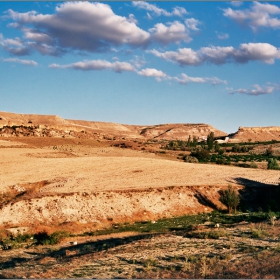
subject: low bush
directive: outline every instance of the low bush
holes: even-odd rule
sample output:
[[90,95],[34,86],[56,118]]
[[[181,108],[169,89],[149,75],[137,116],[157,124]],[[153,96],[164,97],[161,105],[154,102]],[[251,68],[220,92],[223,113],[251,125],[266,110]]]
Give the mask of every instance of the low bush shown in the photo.
[[268,164],[267,169],[276,170],[280,170],[279,164],[278,163],[276,159],[274,158],[269,158],[268,160]]
[[69,236],[69,233],[65,231],[57,231],[49,235],[46,231],[45,231],[34,234],[34,237],[36,240],[38,244],[45,245],[52,245],[60,243],[63,239]]

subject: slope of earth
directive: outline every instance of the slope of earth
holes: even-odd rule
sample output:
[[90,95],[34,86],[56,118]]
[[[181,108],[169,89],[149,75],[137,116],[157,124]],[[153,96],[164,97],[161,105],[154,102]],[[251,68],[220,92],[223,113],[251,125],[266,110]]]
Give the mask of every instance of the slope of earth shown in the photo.
[[231,137],[231,139],[238,140],[241,142],[251,142],[263,141],[280,140],[280,127],[278,126],[273,126],[269,127],[239,127],[238,131]]
[[14,198],[1,206],[0,224],[20,225],[27,224],[48,224],[75,221],[86,223],[95,223],[96,227],[101,227],[107,223],[140,220],[148,220],[190,213],[207,212],[224,206],[219,202],[219,191],[224,188],[230,183],[239,188],[258,181],[268,184],[278,185],[279,171],[271,170],[259,170],[234,167],[186,163],[162,159],[153,154],[112,147],[89,147],[86,154],[80,152],[80,145],[73,145],[63,152],[48,148],[14,147],[5,146],[0,148],[1,167],[0,172],[0,192],[15,192]]

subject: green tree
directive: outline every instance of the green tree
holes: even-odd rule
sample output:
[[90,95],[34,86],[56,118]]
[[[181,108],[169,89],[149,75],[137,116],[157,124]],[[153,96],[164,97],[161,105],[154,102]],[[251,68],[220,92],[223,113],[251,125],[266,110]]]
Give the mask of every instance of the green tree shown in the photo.
[[276,159],[274,158],[269,158],[268,160],[268,164],[267,169],[278,170],[280,169],[279,165]]
[[265,155],[269,157],[272,156],[273,156],[273,151],[274,153],[272,146],[270,146],[270,147],[266,149],[266,151]]
[[198,142],[197,138],[194,136],[193,137],[192,146],[195,147],[197,146]]
[[218,152],[220,151],[220,147],[218,143],[216,142],[215,141],[214,148],[215,152],[219,153]]
[[201,162],[203,162],[207,160],[209,156],[209,151],[205,149],[197,148],[196,151],[194,151],[189,155],[196,158]]
[[187,142],[187,147],[191,147],[191,143],[192,145],[191,140],[191,136],[189,135]]
[[214,132],[211,132],[207,137],[207,142],[208,150],[212,150],[213,149],[214,141]]
[[221,198],[220,196],[220,201],[227,206],[228,212],[230,214],[231,214],[233,210],[235,214],[236,210],[236,209],[240,202],[240,199],[238,194],[236,190],[235,191],[231,185],[229,185],[227,189],[222,191]]

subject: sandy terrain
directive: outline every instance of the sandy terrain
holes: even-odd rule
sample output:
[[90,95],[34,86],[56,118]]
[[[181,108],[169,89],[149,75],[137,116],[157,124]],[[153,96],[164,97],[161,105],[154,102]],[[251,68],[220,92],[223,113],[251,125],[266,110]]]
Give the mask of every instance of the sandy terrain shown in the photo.
[[100,148],[75,146],[69,147],[43,148],[17,147],[12,143],[4,145],[2,140],[2,148],[0,148],[0,191],[5,192],[11,190],[21,192],[37,186],[36,192],[32,196],[3,206],[1,210],[0,223],[7,223],[11,225],[34,224],[38,223],[45,224],[78,221],[84,223],[95,223],[98,228],[107,223],[140,220],[149,220],[176,215],[182,215],[187,213],[208,212],[215,208],[222,208],[223,206],[219,201],[219,190],[226,187],[230,182],[238,188],[243,186],[245,180],[247,185],[257,181],[277,185],[280,171],[268,170],[245,169],[236,167],[186,163],[159,158],[155,154],[112,147]]
[[[105,190],[115,190],[136,189],[172,186],[212,185],[232,183],[238,178],[245,178],[253,181],[274,182],[278,182],[279,172],[271,170],[261,170],[249,169],[227,166],[207,165],[178,162],[155,158],[155,156],[146,153],[134,151],[129,151],[115,148],[91,149],[91,151],[96,151],[96,155],[79,157],[72,154],[48,149],[6,148],[0,150],[1,161],[0,176],[0,190],[5,191],[8,187],[19,184],[33,183],[46,180],[52,183],[44,187],[41,191],[50,192],[66,193],[71,192],[87,192]],[[115,156],[109,156],[115,153]]]

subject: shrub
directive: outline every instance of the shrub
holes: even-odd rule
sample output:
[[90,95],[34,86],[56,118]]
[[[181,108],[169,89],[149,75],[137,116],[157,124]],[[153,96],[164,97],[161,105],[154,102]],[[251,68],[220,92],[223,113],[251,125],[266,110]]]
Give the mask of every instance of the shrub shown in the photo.
[[198,163],[198,159],[196,157],[185,155],[184,157],[183,155],[183,159],[185,162],[192,163]]
[[235,144],[232,148],[232,152],[240,152],[240,146],[237,144]]
[[234,190],[232,186],[229,185],[227,189],[222,191],[221,198],[220,196],[220,201],[227,206],[228,212],[230,215],[232,212],[232,211],[236,212],[236,209],[240,202],[240,199],[238,194],[236,190]]
[[257,164],[255,162],[251,162],[250,167],[253,168],[258,168]]
[[272,158],[268,159],[268,164],[267,169],[278,170],[280,169],[279,166],[279,165],[276,159],[275,158]]
[[69,236],[69,233],[68,233],[64,231],[57,231],[53,233],[50,235],[45,231],[41,232],[40,232],[34,235],[34,237],[37,241],[38,244],[45,245],[52,245],[60,243],[64,238]]
[[197,150],[193,152],[189,155],[196,158],[201,162],[202,161],[206,161],[208,159],[209,155],[209,151],[205,149],[195,149]]

